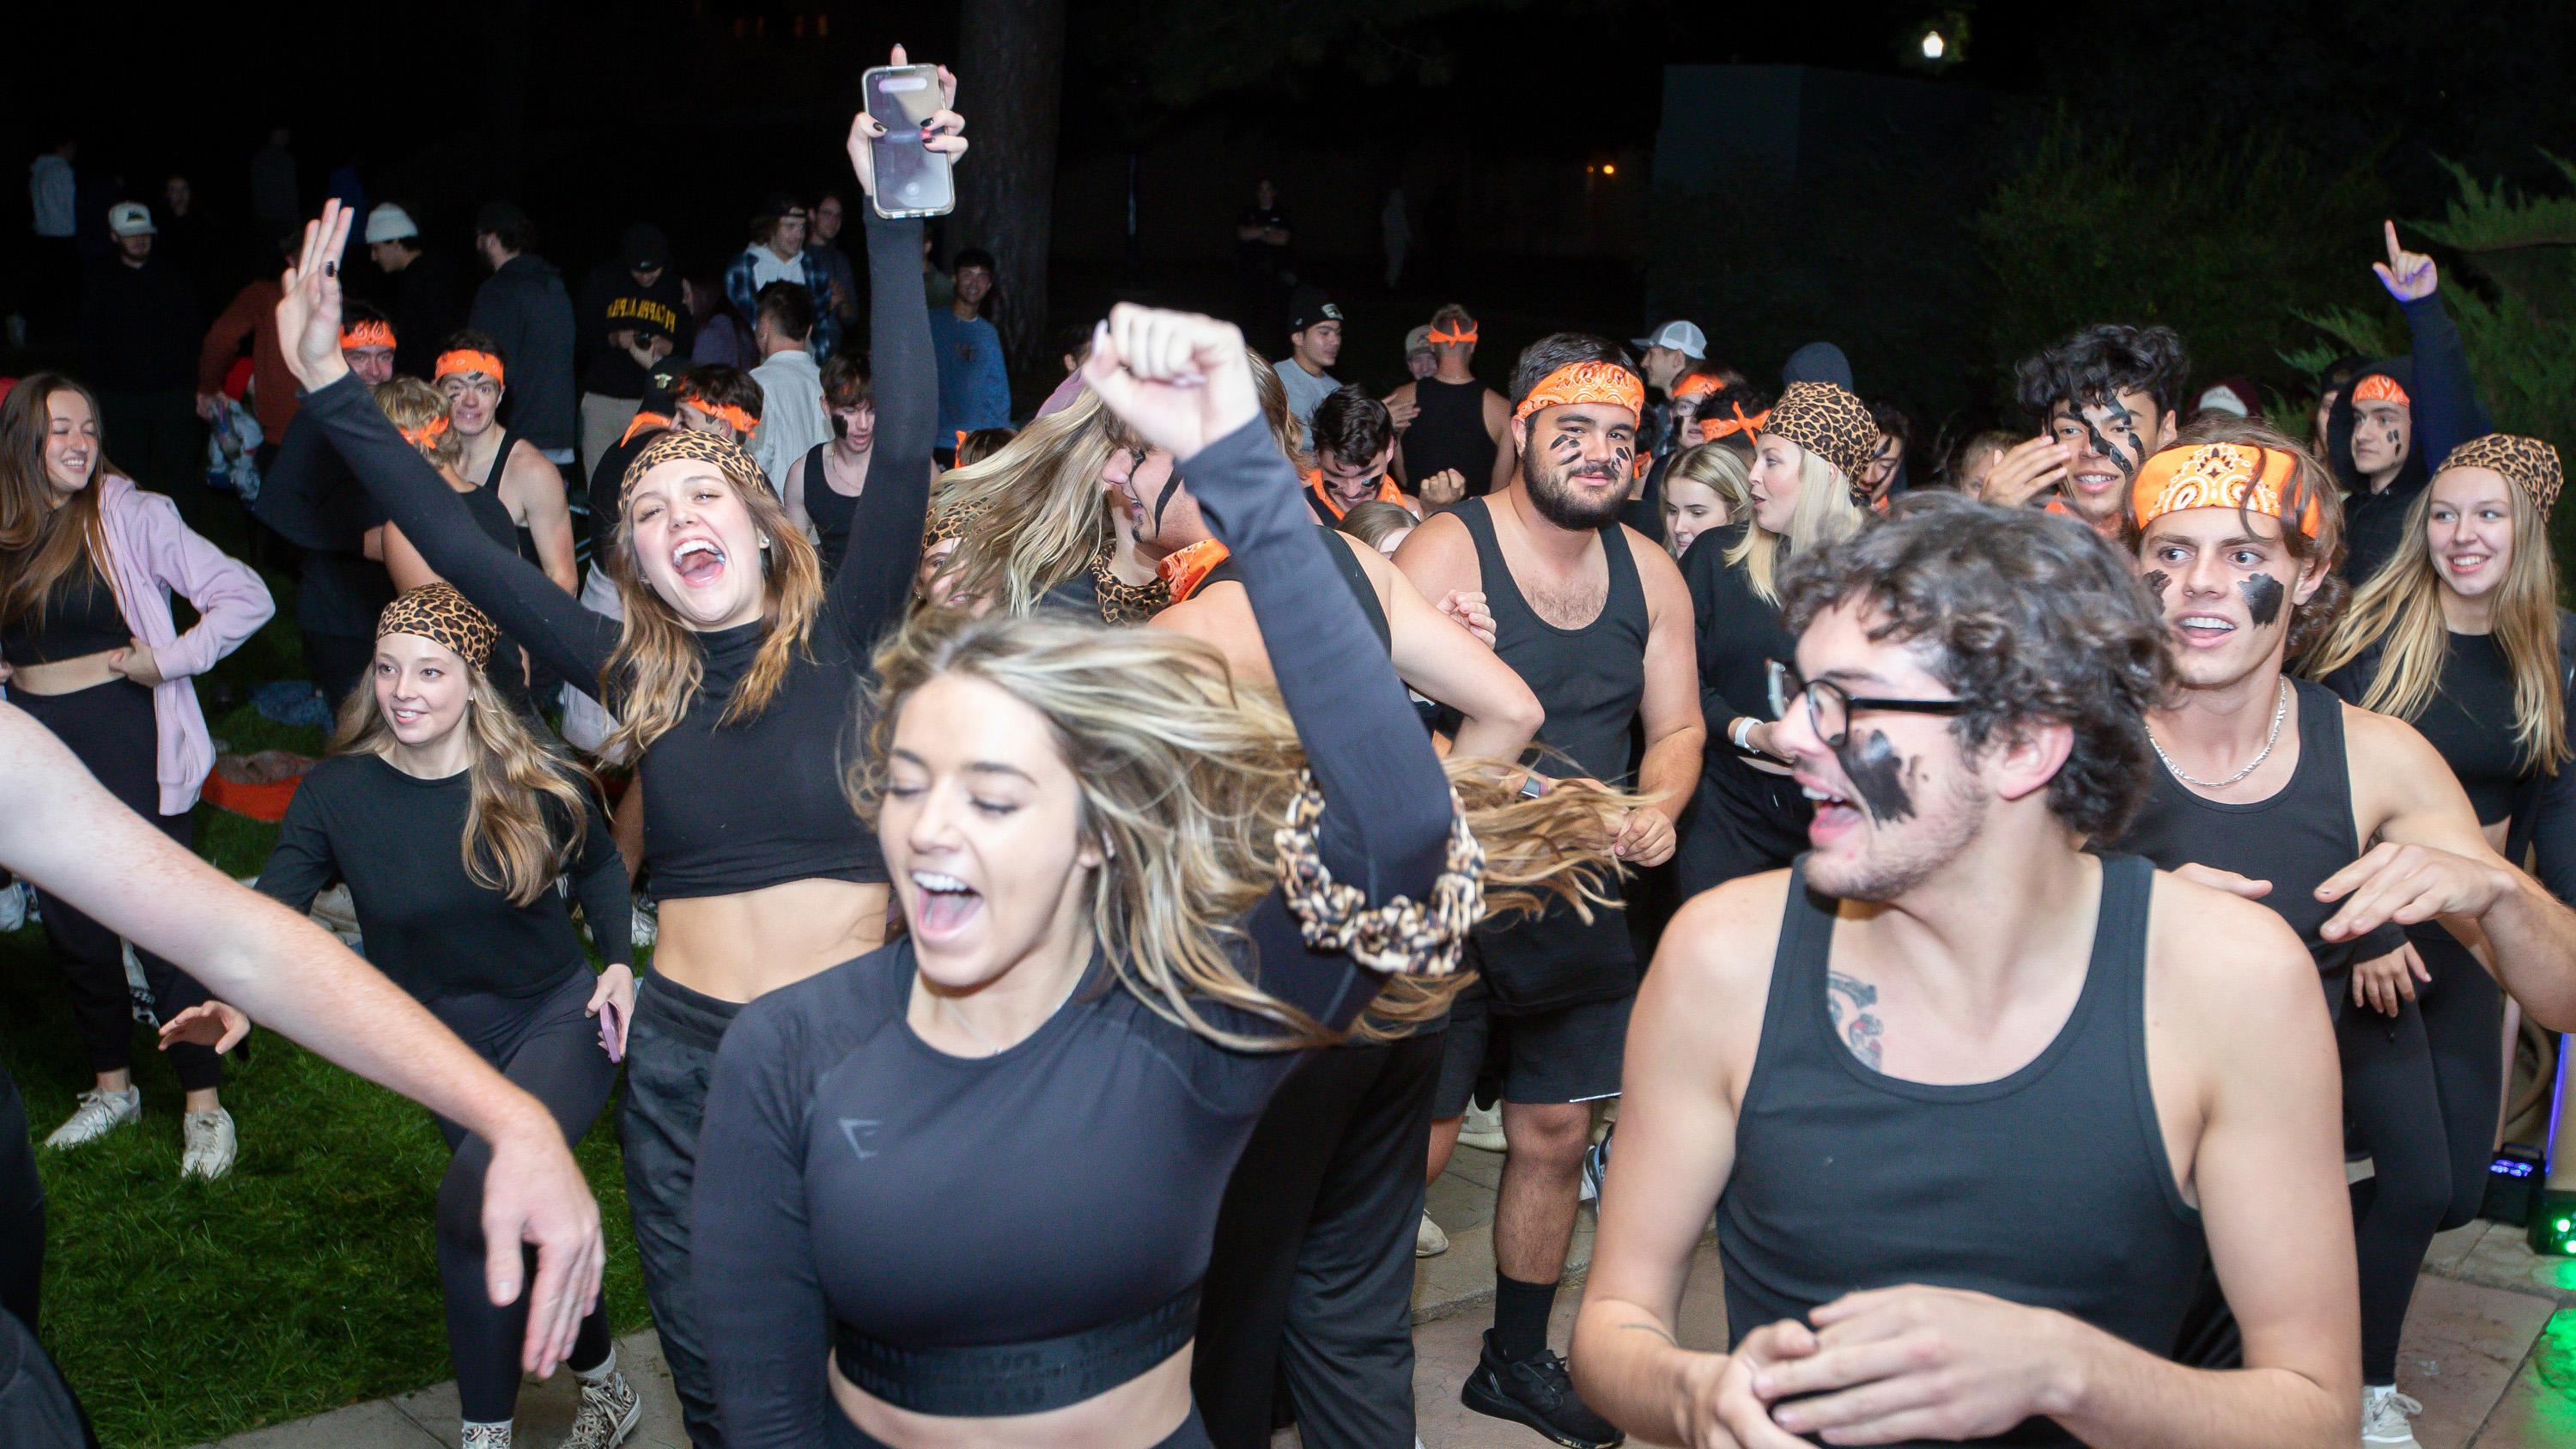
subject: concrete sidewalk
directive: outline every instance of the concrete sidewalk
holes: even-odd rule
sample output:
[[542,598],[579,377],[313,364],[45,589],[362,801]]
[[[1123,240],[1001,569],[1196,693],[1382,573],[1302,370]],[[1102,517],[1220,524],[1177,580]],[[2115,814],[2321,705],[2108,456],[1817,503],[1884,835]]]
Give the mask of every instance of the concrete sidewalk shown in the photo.
[[[2517,1230],[2481,1223],[2438,1238],[2419,1286],[2401,1354],[2401,1387],[2426,1405],[2415,1426],[2422,1449],[2559,1449],[2576,1444],[2576,1261],[2534,1258]],[[1450,1252],[1416,1263],[1415,1300],[1419,1433],[1427,1449],[1538,1449],[1545,1442],[1530,1431],[1470,1413],[1457,1400],[1457,1387],[1475,1363],[1493,1285],[1490,1227],[1500,1156],[1462,1147],[1430,1195],[1431,1215],[1451,1234]],[[460,1416],[453,1382],[237,1436],[201,1449],[434,1449],[458,1444]],[[620,1362],[645,1397],[646,1414],[629,1444],[638,1449],[689,1449],[654,1335],[648,1330],[620,1342]],[[571,1374],[560,1372],[549,1383],[530,1385],[521,1396],[518,1443],[526,1449],[554,1449],[569,1427],[575,1396]],[[1681,1324],[1684,1344],[1715,1347],[1725,1342],[1716,1248],[1705,1242],[1697,1255]],[[1555,1319],[1555,1342],[1565,1344],[1591,1248],[1592,1220],[1583,1213]]]

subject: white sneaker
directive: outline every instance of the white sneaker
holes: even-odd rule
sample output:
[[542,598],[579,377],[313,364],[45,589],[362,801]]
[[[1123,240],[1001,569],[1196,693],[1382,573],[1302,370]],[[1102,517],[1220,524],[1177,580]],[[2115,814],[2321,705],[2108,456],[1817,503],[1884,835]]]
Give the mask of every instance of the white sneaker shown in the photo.
[[1492,1107],[1480,1107],[1471,1102],[1464,1118],[1457,1145],[1498,1153],[1506,1151],[1506,1141],[1502,1129],[1499,1104]]
[[210,1112],[187,1112],[183,1119],[183,1144],[182,1177],[213,1181],[226,1176],[236,1164],[238,1147],[236,1126],[228,1111],[219,1107]]
[[630,1435],[641,1417],[640,1394],[629,1385],[622,1373],[612,1368],[602,1381],[582,1383],[580,1403],[570,1431],[563,1443],[565,1449],[614,1449]]
[[2420,1449],[2411,1427],[2411,1416],[2422,1412],[2424,1407],[2419,1401],[2397,1391],[2394,1385],[2363,1388],[2361,1444],[2386,1449]]
[[513,1449],[513,1426],[509,1424],[482,1425],[465,1424],[462,1431],[460,1449]]
[[130,1087],[121,1093],[95,1089],[81,1094],[77,1109],[46,1141],[45,1146],[54,1149],[69,1149],[85,1145],[120,1127],[138,1121],[140,1114],[140,1088]]
[[1417,1231],[1416,1258],[1436,1256],[1448,1251],[1451,1245],[1445,1231],[1424,1211]]

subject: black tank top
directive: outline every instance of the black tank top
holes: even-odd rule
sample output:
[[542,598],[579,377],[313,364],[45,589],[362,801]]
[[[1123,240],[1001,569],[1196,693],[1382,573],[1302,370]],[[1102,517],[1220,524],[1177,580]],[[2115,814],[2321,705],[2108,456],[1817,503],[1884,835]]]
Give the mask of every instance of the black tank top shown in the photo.
[[0,627],[0,658],[15,666],[63,661],[127,647],[133,638],[111,586],[85,551],[49,585],[38,622],[35,609],[22,612]]
[[511,454],[521,436],[518,432],[505,427],[500,445],[484,478],[480,482],[477,493],[488,497],[504,519],[509,521],[510,532],[502,541],[509,543],[525,560],[542,565],[532,531],[509,517],[506,503],[500,497],[500,485]]
[[811,448],[799,463],[803,470],[802,489],[805,511],[815,526],[823,578],[826,583],[834,576],[847,549],[850,529],[858,500],[857,496],[840,494],[830,486],[825,471],[824,453],[836,443],[828,440]]
[[[2526,769],[2515,733],[2517,711],[2511,662],[2495,636],[2450,633],[2436,689],[2410,722],[2443,757],[2464,788],[2482,826],[2510,819],[2522,790],[2535,772]],[[2346,701],[2360,706],[2384,664],[2383,648],[2376,643],[2359,658],[2322,681]]]
[[[1791,876],[1757,1055],[1737,1117],[1734,1162],[1716,1214],[1732,1339],[1852,1293],[1913,1283],[1972,1291],[2064,1313],[2160,1356],[2172,1346],[2205,1250],[2200,1217],[2179,1192],[2149,1088],[2143,982],[2153,867],[2132,855],[2104,857],[2099,913],[2082,992],[2056,1038],[2028,1064],[1992,1082],[1948,1086],[1913,1082],[1872,1071],[1842,1043],[1829,1016],[1827,988],[1836,903],[1807,891],[1801,862]],[[2070,1446],[2079,1442],[2048,1420],[2031,1419],[1986,1444]]]
[[[1337,530],[1320,526],[1318,531],[1325,535],[1324,546],[1344,584],[1349,588],[1382,646],[1391,646],[1391,629],[1374,583]],[[1220,582],[1241,582],[1234,558],[1230,555],[1202,577],[1199,588]]]
[[[2164,870],[2195,862],[2272,883],[2262,902],[2280,914],[2308,948],[2320,971],[2331,977],[2404,944],[2403,929],[2388,925],[2356,941],[2325,942],[2319,930],[2342,904],[2317,901],[2313,890],[2362,854],[2353,809],[2340,698],[2313,680],[2292,680],[2298,699],[2299,760],[2290,783],[2267,800],[2247,804],[2208,801],[2177,781],[2159,759],[2151,770],[2148,800],[2116,849],[2146,857]],[[2329,986],[2329,993],[2338,1004],[2344,993]]]
[[1482,382],[1449,383],[1426,377],[1415,382],[1415,400],[1420,411],[1402,435],[1401,448],[1406,478],[1417,491],[1425,479],[1445,469],[1457,469],[1463,476],[1468,497],[1484,495],[1490,487],[1498,447],[1484,425],[1482,399],[1487,390]]
[[[499,495],[499,478],[517,435],[505,431],[500,449],[483,483],[462,493],[469,514],[488,539],[534,562],[533,541],[522,543],[528,533],[517,526]],[[520,645],[504,631],[496,643],[487,672],[505,700],[522,715],[533,717],[536,713],[535,695],[527,672],[522,666]]]
[[[1454,511],[1475,540],[1483,589],[1496,626],[1495,652],[1526,682],[1545,710],[1545,720],[1525,761],[1552,775],[1578,774],[1622,787],[1631,783],[1637,713],[1643,695],[1649,619],[1641,582],[1624,532],[1614,524],[1598,530],[1608,570],[1607,596],[1597,617],[1579,628],[1562,629],[1540,618],[1518,589],[1497,542],[1487,498],[1464,500]],[[1625,995],[1636,986],[1635,952],[1624,919],[1619,912],[1596,910],[1590,924],[1565,907],[1553,907],[1544,915],[1477,932],[1486,986],[1499,1008],[1527,1012]]]

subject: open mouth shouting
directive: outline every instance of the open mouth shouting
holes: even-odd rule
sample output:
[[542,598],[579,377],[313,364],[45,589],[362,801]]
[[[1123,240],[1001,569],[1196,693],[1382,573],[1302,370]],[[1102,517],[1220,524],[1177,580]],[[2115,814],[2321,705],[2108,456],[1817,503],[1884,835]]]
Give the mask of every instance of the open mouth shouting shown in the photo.
[[1858,828],[1862,820],[1862,810],[1851,798],[1814,784],[1810,776],[1800,771],[1795,776],[1804,797],[1814,805],[1814,812],[1809,825],[1810,843],[1820,848]]
[[981,909],[982,895],[957,876],[915,869],[909,877],[918,897],[910,924],[917,937],[925,943],[953,940]]
[[727,557],[721,545],[710,537],[693,536],[683,540],[672,549],[671,566],[683,584],[692,588],[706,588],[720,580],[726,568]]

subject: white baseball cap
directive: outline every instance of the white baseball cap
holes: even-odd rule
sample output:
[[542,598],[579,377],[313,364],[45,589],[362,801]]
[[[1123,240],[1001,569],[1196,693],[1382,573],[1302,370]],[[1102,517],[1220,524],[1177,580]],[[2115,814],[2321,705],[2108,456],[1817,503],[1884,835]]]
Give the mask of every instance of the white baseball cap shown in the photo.
[[108,224],[110,232],[119,238],[140,235],[157,235],[157,229],[148,208],[141,203],[128,201],[115,204],[109,209]]
[[370,244],[417,237],[419,233],[417,226],[404,208],[389,202],[377,205],[369,212],[364,229],[363,240]]
[[1707,339],[1699,327],[1687,320],[1674,320],[1661,325],[1648,337],[1633,339],[1634,345],[1641,349],[1656,347],[1671,347],[1693,361],[1706,360]]

